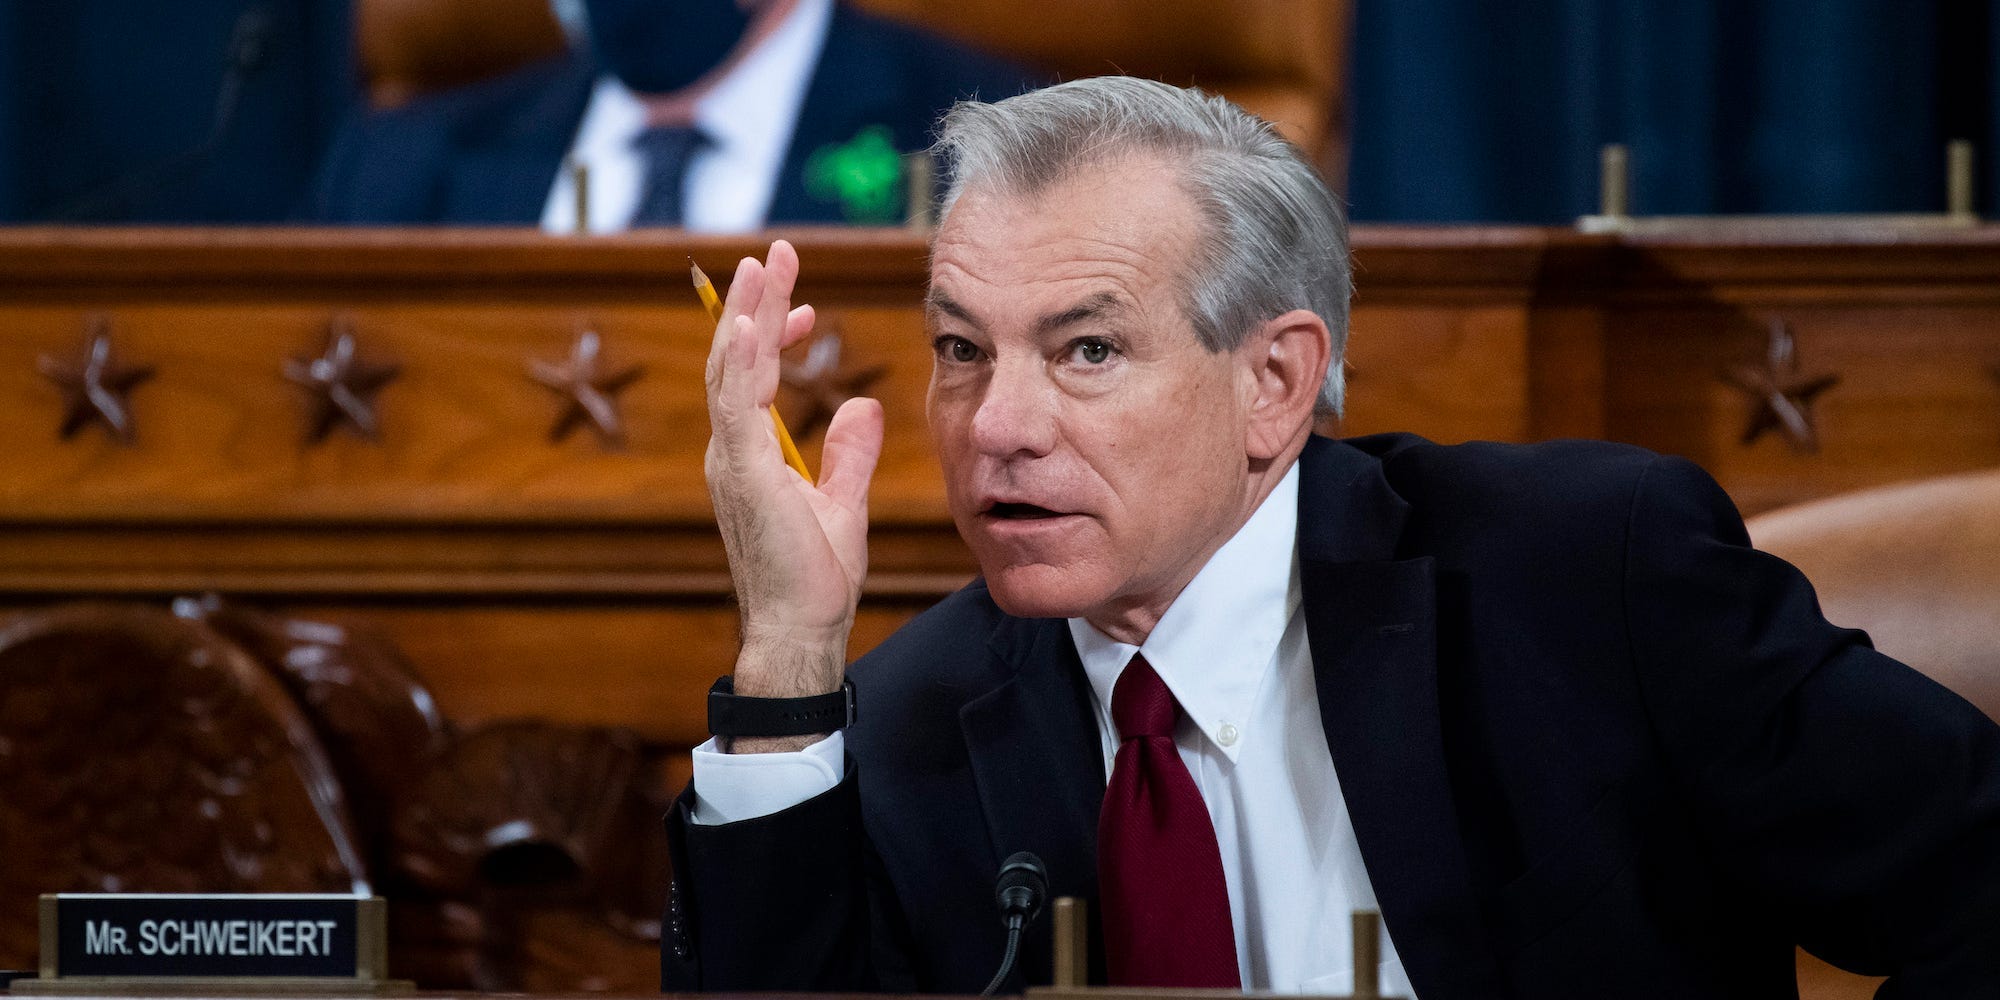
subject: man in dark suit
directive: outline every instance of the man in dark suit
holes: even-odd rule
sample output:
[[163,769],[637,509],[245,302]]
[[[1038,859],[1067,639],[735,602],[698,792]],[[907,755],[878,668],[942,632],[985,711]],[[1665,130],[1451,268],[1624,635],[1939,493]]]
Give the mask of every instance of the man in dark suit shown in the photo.
[[[928,410],[952,509],[983,575],[852,665],[852,700],[834,694],[865,564],[866,492],[883,428],[877,403],[851,401],[830,429],[817,487],[785,470],[767,423],[778,349],[810,329],[811,309],[789,307],[798,260],[784,244],[739,268],[709,362],[709,480],[743,611],[743,646],[688,792],[669,819],[677,876],[662,959],[669,988],[978,990],[1004,950],[990,885],[1003,857],[1027,849],[1047,860],[1052,893],[1085,897],[1100,916],[1093,971],[1115,983],[1342,992],[1353,982],[1344,911],[1380,905],[1390,986],[1422,997],[1793,996],[1792,945],[1893,979],[1883,996],[1994,996],[2000,974],[2000,729],[1958,698],[1821,618],[1809,584],[1784,562],[1752,550],[1727,496],[1688,462],[1603,443],[1439,446],[1400,434],[1342,442],[1312,436],[1315,413],[1338,407],[1347,293],[1345,236],[1336,203],[1296,154],[1232,105],[1159,85],[1112,77],[953,110],[940,142],[959,173],[934,247],[928,315],[935,360]],[[1013,986],[1048,980],[1050,954],[1032,934]],[[828,702],[855,707],[845,728]]]
[[[563,58],[387,111],[358,114],[336,137],[323,164],[311,214],[320,222],[368,224],[531,224],[556,219],[569,226],[575,199],[563,162],[573,153],[588,162],[579,131],[626,111],[695,136],[665,177],[673,190],[666,211],[645,218],[645,150],[629,169],[619,163],[594,171],[592,229],[611,232],[631,225],[684,224],[712,230],[745,230],[776,223],[895,224],[906,209],[906,176],[898,154],[924,149],[939,112],[962,97],[1007,97],[1029,84],[1027,71],[938,37],[825,0],[589,0],[588,44]],[[747,153],[715,133],[761,115],[761,135],[744,136]],[[729,88],[738,91],[729,107],[713,108],[707,136],[699,136],[703,100]],[[682,197],[726,205],[711,222]],[[618,145],[643,140],[636,120],[629,131],[605,140]],[[774,139],[767,155],[757,140]]]

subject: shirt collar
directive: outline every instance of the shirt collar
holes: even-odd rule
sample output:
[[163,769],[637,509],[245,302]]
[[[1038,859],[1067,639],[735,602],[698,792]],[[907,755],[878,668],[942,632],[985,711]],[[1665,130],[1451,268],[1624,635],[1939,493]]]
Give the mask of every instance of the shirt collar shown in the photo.
[[1142,652],[1199,730],[1233,762],[1241,744],[1233,739],[1226,745],[1216,738],[1222,725],[1241,726],[1249,719],[1260,687],[1275,660],[1277,648],[1302,599],[1296,552],[1299,470],[1295,463],[1242,527],[1210,559],[1172,603],[1141,647],[1114,641],[1081,618],[1068,619],[1070,633],[1100,706],[1110,706],[1116,680],[1135,652]]

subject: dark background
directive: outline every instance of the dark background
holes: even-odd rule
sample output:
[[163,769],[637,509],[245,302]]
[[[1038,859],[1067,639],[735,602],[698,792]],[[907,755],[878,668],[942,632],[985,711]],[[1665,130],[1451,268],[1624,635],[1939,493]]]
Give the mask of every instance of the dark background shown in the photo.
[[[11,222],[69,221],[238,223],[283,220],[301,208],[316,159],[355,96],[347,0],[0,0],[0,220]],[[200,145],[211,130],[235,24],[254,5],[269,17],[262,54],[245,72],[234,126],[207,157],[175,157]],[[104,190],[127,177],[122,191]]]
[[[1978,152],[1979,208],[1993,215],[2000,164],[1992,139],[2000,122],[1999,0],[1529,0],[1358,0],[1351,54],[1352,157],[1347,188],[1356,220],[1562,223],[1596,208],[1598,147],[1617,140],[1631,147],[1635,213],[1939,211],[1943,206],[1943,145],[1951,137],[1972,138]],[[317,157],[355,96],[347,0],[0,0],[0,221],[237,223],[287,220],[302,206]],[[266,14],[262,56],[239,63],[242,92],[233,124],[214,148],[192,155],[210,134],[239,18],[255,5]]]

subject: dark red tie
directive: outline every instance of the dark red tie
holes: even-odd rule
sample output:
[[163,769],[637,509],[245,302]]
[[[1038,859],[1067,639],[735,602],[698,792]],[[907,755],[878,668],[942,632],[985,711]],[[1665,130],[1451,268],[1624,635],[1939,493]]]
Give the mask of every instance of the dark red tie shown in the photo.
[[1100,815],[1098,857],[1103,928],[1110,984],[1119,986],[1240,988],[1232,920],[1218,845],[1205,803],[1176,749],[1172,733],[1182,711],[1167,687],[1142,656],[1135,655],[1114,686],[1112,713],[1121,740]]

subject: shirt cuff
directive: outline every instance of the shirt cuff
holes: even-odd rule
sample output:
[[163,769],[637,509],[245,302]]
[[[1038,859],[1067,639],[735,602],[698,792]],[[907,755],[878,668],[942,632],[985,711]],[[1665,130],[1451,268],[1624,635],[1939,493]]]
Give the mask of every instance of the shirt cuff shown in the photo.
[[799,752],[734,754],[720,752],[713,737],[692,752],[694,801],[691,819],[697,825],[719,825],[775,814],[838,787],[844,776],[844,735],[837,731]]

